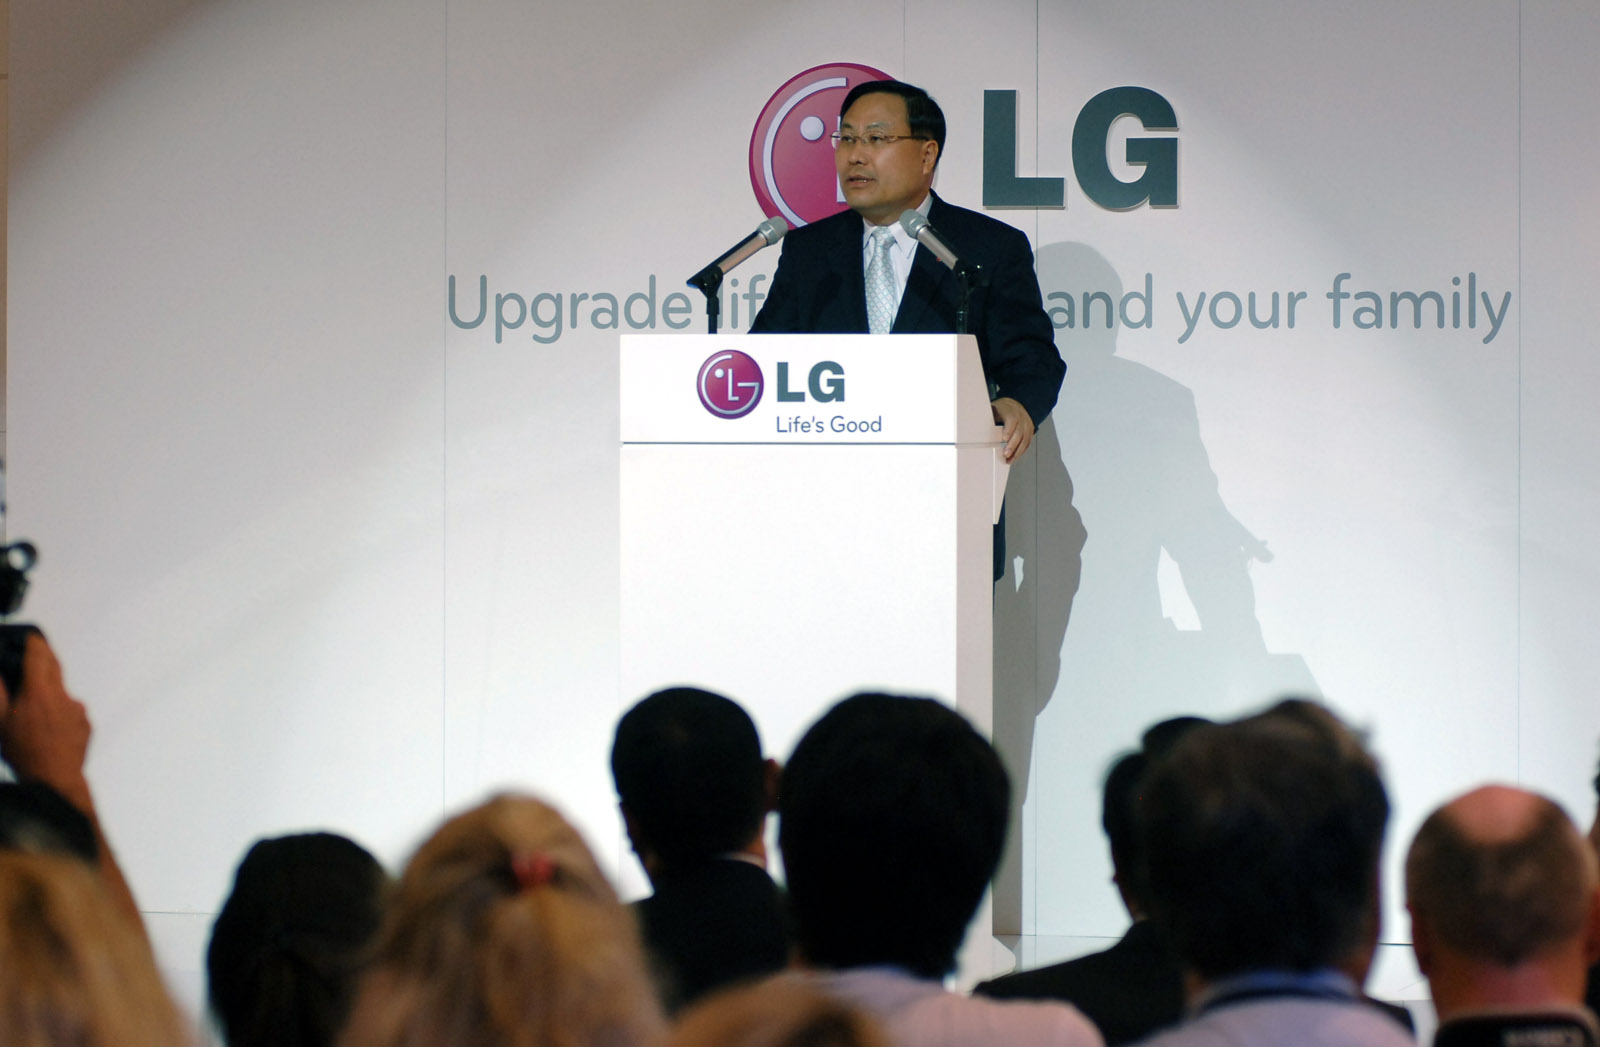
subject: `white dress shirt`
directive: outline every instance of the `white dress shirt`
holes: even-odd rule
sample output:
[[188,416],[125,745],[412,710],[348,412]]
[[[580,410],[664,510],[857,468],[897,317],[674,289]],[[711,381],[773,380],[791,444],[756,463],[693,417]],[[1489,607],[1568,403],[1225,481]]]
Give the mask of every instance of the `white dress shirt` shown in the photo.
[[[897,314],[909,277],[918,243],[901,226],[897,220],[888,227],[893,233],[894,239],[890,252],[895,284],[895,309]],[[873,251],[872,230],[878,227],[863,219],[862,245],[863,273],[870,263]],[[932,198],[931,191],[917,207],[917,211],[927,218]]]

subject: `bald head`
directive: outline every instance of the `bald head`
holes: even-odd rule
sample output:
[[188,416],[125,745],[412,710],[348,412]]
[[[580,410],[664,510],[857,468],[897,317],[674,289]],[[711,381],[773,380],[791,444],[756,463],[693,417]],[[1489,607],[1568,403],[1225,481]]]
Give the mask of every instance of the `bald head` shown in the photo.
[[1506,785],[1487,785],[1464,794],[1440,808],[1439,813],[1455,824],[1464,834],[1479,843],[1498,844],[1523,839],[1536,828],[1542,818],[1565,822],[1566,816],[1555,803],[1540,795]]
[[1581,940],[1587,932],[1597,879],[1596,860],[1573,822],[1558,805],[1543,796],[1504,786],[1487,786],[1467,793],[1434,812],[1419,829],[1405,863],[1408,905],[1434,942],[1460,956],[1508,968]]

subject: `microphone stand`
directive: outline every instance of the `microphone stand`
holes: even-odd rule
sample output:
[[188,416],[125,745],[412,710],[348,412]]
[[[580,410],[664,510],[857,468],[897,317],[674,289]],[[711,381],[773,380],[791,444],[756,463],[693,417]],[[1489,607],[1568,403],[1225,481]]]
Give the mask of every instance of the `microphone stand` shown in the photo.
[[737,243],[689,279],[687,284],[700,290],[705,296],[709,334],[715,335],[718,330],[720,314],[719,291],[726,273],[761,250],[782,238],[788,230],[787,223],[781,217],[773,216],[762,222],[754,232]]
[[979,265],[963,261],[954,267],[954,272],[960,283],[960,293],[957,301],[956,334],[969,334],[968,323],[971,293],[976,288],[985,288],[988,283],[987,275]]
[[718,332],[720,309],[719,293],[724,274],[718,262],[713,262],[687,281],[689,285],[697,288],[705,295],[708,326],[708,333],[714,335]]

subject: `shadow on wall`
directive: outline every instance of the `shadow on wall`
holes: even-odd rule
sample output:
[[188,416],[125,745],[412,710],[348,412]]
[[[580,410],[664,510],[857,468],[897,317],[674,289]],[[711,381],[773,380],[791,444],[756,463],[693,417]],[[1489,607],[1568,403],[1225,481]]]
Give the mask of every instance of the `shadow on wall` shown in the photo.
[[210,0],[140,0],[136,3],[108,3],[104,0],[9,0],[11,113],[9,165],[13,171],[25,165],[35,149],[47,142],[57,128],[70,122],[74,111],[114,80],[125,66],[143,55],[160,37],[193,12],[210,5]]
[[[1112,750],[1088,748],[1061,755],[1093,761],[1095,782],[1118,751],[1135,746],[1143,726],[1180,711],[1219,716],[1278,692],[1316,693],[1316,684],[1300,656],[1268,654],[1257,617],[1249,564],[1270,562],[1273,554],[1223,504],[1201,435],[1193,394],[1187,387],[1145,365],[1114,355],[1121,320],[1113,315],[1123,292],[1117,272],[1098,251],[1078,242],[1043,245],[1036,254],[1041,290],[1073,297],[1073,324],[1056,332],[1068,370],[1057,407],[1032,448],[1030,468],[1015,471],[1007,493],[1011,561],[996,588],[994,734],[1015,780],[1013,826],[995,890],[995,927],[1001,934],[1022,932],[1022,806],[1030,788],[1036,722],[1053,698],[1076,706],[1065,711],[1074,722],[1116,725]],[[1163,550],[1176,566],[1201,628],[1181,630],[1165,612],[1158,578]],[[1104,854],[1103,843],[1084,843],[1083,856]],[[1084,297],[1105,291],[1112,306]]]

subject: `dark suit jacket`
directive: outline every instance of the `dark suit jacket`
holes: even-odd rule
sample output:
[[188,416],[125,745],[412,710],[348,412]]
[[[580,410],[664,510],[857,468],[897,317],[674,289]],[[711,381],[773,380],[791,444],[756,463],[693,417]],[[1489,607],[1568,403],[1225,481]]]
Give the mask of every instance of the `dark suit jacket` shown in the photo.
[[1183,1016],[1184,996],[1180,961],[1162,933],[1148,920],[1135,922],[1120,941],[1107,950],[1048,967],[1011,974],[976,986],[975,993],[999,998],[1060,999],[1074,1004],[1100,1028],[1108,1046],[1132,1042],[1178,1021]]
[[[980,264],[988,279],[987,286],[972,293],[968,327],[977,339],[984,370],[994,397],[1010,397],[1021,403],[1038,425],[1055,405],[1066,366],[1053,342],[1053,327],[1043,308],[1028,238],[1021,231],[985,215],[948,204],[934,194],[928,220],[962,257]],[[867,333],[864,279],[862,218],[850,209],[790,232],[784,239],[781,258],[763,307],[752,324],[751,333]],[[918,246],[892,333],[954,333],[960,282],[926,247]]]
[[782,969],[788,961],[789,939],[783,902],[778,889],[764,868],[736,859],[716,859],[657,878],[653,895],[634,904],[664,1003],[670,1013],[715,989]]

